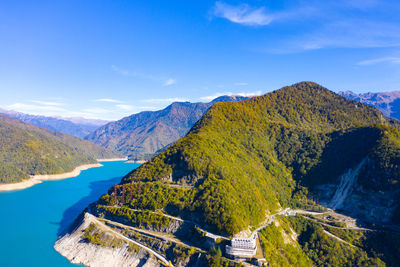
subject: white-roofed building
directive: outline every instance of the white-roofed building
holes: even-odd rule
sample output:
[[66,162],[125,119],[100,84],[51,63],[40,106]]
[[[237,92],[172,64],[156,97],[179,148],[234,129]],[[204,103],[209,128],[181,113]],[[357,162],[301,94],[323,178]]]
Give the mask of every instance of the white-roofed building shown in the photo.
[[226,248],[226,253],[231,256],[235,258],[235,257],[240,258],[250,258],[256,255],[257,249],[256,239],[256,235],[254,235],[250,238],[233,238],[231,241],[231,245],[227,245]]

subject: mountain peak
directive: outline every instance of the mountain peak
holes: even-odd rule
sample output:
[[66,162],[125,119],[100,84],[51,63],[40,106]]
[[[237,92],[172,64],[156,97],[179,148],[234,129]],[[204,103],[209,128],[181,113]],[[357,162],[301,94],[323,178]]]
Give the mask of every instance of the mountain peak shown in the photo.
[[212,103],[221,102],[235,102],[244,100],[250,98],[245,96],[239,95],[222,95],[224,96],[220,96],[211,101]]

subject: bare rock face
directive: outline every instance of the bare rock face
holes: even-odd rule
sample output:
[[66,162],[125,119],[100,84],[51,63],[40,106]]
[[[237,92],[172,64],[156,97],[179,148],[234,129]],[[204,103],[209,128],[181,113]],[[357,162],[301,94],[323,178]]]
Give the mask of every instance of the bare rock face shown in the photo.
[[129,246],[126,242],[120,247],[114,247],[116,248],[102,246],[89,243],[84,240],[82,236],[86,229],[92,222],[91,217],[86,214],[81,224],[74,230],[72,232],[65,235],[56,242],[54,246],[55,250],[65,257],[71,262],[75,264],[81,264],[87,266],[99,267],[108,266],[144,266],[149,267],[156,266],[160,266],[156,259],[148,256],[146,252],[142,250],[134,251],[136,252],[129,251]]
[[338,178],[337,184],[325,184],[317,187],[318,192],[321,199],[321,204],[325,205],[330,208],[340,210],[345,213],[369,223],[384,224],[391,223],[396,209],[398,205],[395,200],[400,191],[393,186],[385,190],[379,188],[379,184],[373,185],[370,178],[368,188],[361,179],[365,178],[362,173],[364,171],[370,171],[372,162],[369,158],[364,158],[360,163],[349,169]]

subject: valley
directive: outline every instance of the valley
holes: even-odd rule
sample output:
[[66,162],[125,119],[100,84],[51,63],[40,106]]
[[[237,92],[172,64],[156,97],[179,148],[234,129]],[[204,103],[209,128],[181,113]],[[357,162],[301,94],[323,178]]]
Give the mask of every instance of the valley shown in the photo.
[[400,0],[276,1],[243,0],[149,1],[88,1],[66,0],[48,1],[0,0],[0,241],[0,267],[67,267],[76,266],[101,267],[400,267]]

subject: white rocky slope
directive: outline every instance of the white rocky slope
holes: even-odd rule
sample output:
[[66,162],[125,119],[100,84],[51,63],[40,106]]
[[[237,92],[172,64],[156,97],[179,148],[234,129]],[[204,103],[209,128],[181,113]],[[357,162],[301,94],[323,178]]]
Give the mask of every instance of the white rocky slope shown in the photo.
[[364,158],[355,168],[351,169],[350,169],[340,177],[340,183],[329,205],[330,208],[335,209],[340,208],[342,207],[345,200],[351,193],[356,182],[358,174],[359,174],[362,167],[363,167],[367,160],[367,158]]
[[84,241],[82,236],[88,226],[92,223],[96,223],[90,214],[85,214],[83,221],[74,231],[65,235],[56,242],[54,246],[55,250],[68,259],[71,263],[80,264],[87,266],[99,267],[112,266],[142,266],[151,267],[160,265],[154,257],[149,257],[147,253],[142,250],[138,250],[138,252],[132,252],[128,250],[129,246],[126,241],[122,247],[114,248],[106,247],[89,243]]

